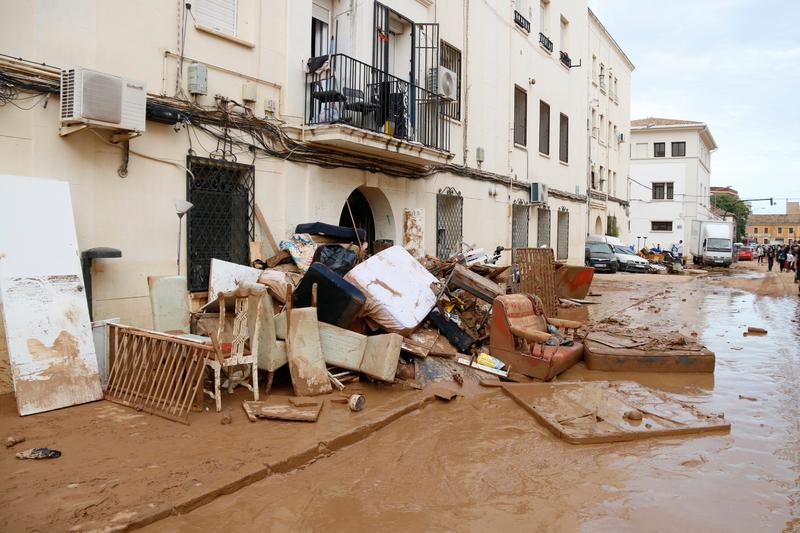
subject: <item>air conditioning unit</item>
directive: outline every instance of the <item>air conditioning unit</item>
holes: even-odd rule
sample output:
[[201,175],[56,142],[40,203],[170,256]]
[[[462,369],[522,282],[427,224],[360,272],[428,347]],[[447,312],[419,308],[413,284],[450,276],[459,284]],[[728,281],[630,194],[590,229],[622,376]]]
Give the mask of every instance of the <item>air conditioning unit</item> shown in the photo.
[[537,182],[533,182],[530,186],[530,202],[533,204],[540,204],[544,205],[547,204],[548,198],[548,190],[547,185]]
[[120,131],[141,133],[145,131],[146,103],[146,87],[144,82],[125,78],[76,66],[62,71],[60,96],[61,126],[90,125]]
[[619,133],[618,136],[618,142],[621,143],[625,142],[625,138],[624,133]]
[[454,101],[458,99],[458,83],[457,76],[455,72],[446,68],[441,67],[429,69],[427,87],[428,91],[437,94],[446,100]]

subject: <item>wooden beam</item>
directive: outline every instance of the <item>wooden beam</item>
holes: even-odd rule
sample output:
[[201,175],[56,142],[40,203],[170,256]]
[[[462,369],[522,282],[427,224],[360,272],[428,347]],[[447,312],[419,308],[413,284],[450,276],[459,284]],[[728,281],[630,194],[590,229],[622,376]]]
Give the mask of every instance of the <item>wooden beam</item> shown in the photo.
[[268,224],[261,210],[257,203],[254,203],[254,209],[256,218],[268,243],[272,249],[273,253],[276,254],[280,251],[274,237]]

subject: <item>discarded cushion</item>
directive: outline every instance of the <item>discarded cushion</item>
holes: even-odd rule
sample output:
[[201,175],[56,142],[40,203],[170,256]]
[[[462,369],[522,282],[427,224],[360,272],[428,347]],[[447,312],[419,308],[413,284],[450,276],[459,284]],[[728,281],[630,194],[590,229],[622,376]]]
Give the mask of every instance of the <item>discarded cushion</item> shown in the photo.
[[350,241],[355,241],[359,240],[366,241],[366,230],[358,228],[358,239],[356,236],[356,232],[353,228],[340,226],[319,222],[307,223],[297,225],[295,233],[304,233],[314,235],[318,235]]
[[387,331],[407,335],[424,320],[436,303],[436,296],[431,287],[431,283],[437,283],[437,279],[431,274],[401,246],[393,246],[375,255],[353,268],[344,278],[362,290],[367,299],[363,313]]
[[357,254],[351,250],[349,250],[337,244],[332,244],[328,245],[320,245],[315,252],[313,258],[313,262],[319,262],[327,266],[333,271],[341,276],[343,276],[353,268],[357,261]]
[[312,286],[317,283],[317,314],[319,321],[346,328],[358,317],[366,301],[366,297],[359,288],[349,282],[321,263],[312,263],[308,271],[299,284],[293,295],[293,306],[297,308],[309,307],[312,303]]

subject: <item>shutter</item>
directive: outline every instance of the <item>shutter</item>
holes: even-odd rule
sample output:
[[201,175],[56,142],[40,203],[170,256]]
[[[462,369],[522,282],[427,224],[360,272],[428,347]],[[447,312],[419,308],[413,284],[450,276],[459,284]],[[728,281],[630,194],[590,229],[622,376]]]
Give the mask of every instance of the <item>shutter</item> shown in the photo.
[[231,35],[235,35],[236,31],[236,14],[237,0],[197,0],[194,9],[196,16],[197,22],[214,30]]
[[537,209],[537,247],[550,247],[550,212],[549,208],[543,208],[541,207]]

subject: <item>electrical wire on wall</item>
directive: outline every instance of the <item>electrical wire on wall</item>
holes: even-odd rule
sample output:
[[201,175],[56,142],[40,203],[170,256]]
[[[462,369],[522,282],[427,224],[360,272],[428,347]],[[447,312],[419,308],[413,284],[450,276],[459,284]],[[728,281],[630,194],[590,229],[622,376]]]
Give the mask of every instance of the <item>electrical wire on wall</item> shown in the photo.
[[[504,175],[450,163],[421,166],[313,144],[294,139],[286,131],[284,121],[270,117],[256,117],[250,109],[240,103],[218,95],[213,106],[201,106],[185,98],[149,95],[148,105],[165,107],[176,111],[184,117],[184,125],[190,129],[190,149],[194,150],[191,135],[199,146],[214,158],[235,160],[236,156],[246,152],[292,162],[310,164],[324,168],[344,168],[384,174],[393,177],[412,179],[421,179],[440,173],[448,173],[476,180],[500,184],[522,190],[529,190],[529,183]],[[19,91],[44,96],[61,92],[58,70],[54,67],[48,72],[15,68],[4,61],[0,61],[0,94],[4,95],[0,104],[20,101]],[[550,189],[551,196],[585,202],[586,196]],[[203,146],[198,131],[207,135],[217,143],[216,148],[210,151]],[[131,149],[130,154],[186,168],[172,161],[148,156]],[[114,144],[101,137],[107,143]]]

